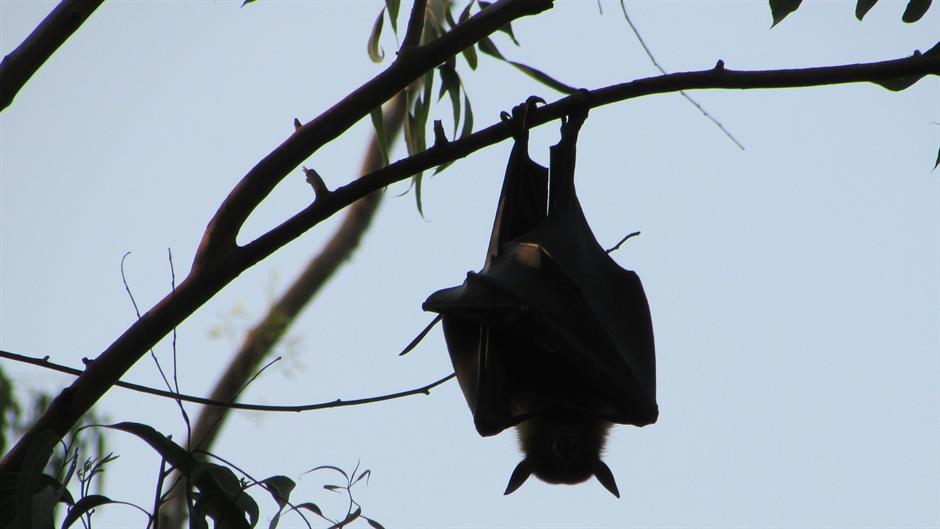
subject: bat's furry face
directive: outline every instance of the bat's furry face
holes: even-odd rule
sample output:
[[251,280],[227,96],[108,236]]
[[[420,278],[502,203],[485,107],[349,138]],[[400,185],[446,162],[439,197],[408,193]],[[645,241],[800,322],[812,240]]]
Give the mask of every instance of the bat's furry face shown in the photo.
[[562,410],[534,417],[519,424],[517,430],[520,446],[534,475],[544,481],[555,484],[575,484],[585,481],[593,476],[605,444],[607,433],[611,425],[609,422],[580,413]]

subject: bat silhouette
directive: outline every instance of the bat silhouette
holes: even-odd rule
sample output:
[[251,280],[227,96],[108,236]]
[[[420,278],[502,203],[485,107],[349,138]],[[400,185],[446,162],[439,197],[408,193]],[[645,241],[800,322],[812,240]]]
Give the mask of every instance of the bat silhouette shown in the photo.
[[634,272],[621,269],[597,242],[583,214],[573,183],[577,135],[587,115],[587,104],[562,120],[560,143],[551,148],[550,171],[529,159],[526,115],[538,99],[532,98],[501,117],[515,139],[506,172],[484,267],[480,272],[469,272],[463,285],[434,292],[423,305],[424,310],[438,313],[443,321],[445,339],[456,374],[480,436],[491,436],[515,425],[524,457],[512,473],[505,495],[517,490],[531,474],[549,483],[576,484],[595,476],[608,491],[620,497],[613,474],[600,458],[611,423],[643,426],[657,421],[654,346],[649,308],[641,282]]

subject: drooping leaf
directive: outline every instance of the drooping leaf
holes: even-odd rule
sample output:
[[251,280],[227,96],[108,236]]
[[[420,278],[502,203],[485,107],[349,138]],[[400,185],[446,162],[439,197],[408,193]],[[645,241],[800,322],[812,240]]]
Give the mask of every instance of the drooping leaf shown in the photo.
[[367,45],[367,52],[370,59],[375,63],[381,62],[384,58],[384,53],[379,44],[379,40],[383,25],[385,13],[385,7],[380,12],[374,23]]
[[460,92],[461,80],[455,69],[445,64],[445,65],[439,68],[439,74],[441,78],[441,88],[438,97],[438,101],[443,97],[446,92],[450,97],[452,108],[452,112],[454,127],[454,136],[456,136],[457,129],[460,118]]
[[[364,478],[368,478],[371,474],[371,470],[367,469],[360,473],[358,477],[351,483],[354,484],[360,481]],[[367,482],[368,484],[368,479]]]
[[400,0],[386,0],[386,7],[388,11],[389,17],[393,30],[397,35],[397,20],[399,13],[400,4]]
[[139,437],[153,448],[171,465],[185,474],[191,471],[197,463],[188,452],[170,439],[150,426],[145,424],[130,422],[123,422],[109,425],[102,425],[103,427],[127,432]]
[[304,474],[311,473],[320,470],[326,469],[335,471],[342,475],[348,482],[349,476],[345,471],[338,467],[330,465],[320,465],[309,470],[303,473]]
[[376,136],[377,142],[382,160],[382,167],[389,165],[389,154],[388,141],[385,132],[383,112],[381,106],[380,106],[373,109],[370,113],[371,119]]
[[506,60],[489,37],[485,37],[479,41],[478,46],[481,52],[485,53],[492,56],[502,60]]
[[[463,56],[472,70],[475,70],[478,62],[475,47],[473,46],[469,46],[462,51]],[[465,22],[469,19],[471,7],[473,6],[474,2],[470,0],[458,18],[458,24],[461,24]]]
[[307,510],[323,518],[324,517],[320,508],[316,504],[309,502],[304,503],[300,504],[293,507],[292,510]]
[[940,167],[940,148],[938,148],[938,154],[934,167],[934,171],[939,165]]
[[375,529],[385,529],[384,526],[377,521],[363,516],[361,517],[366,520],[369,525]]
[[770,7],[773,20],[772,27],[775,26],[787,16],[799,8],[802,0],[769,0]]
[[248,4],[251,3],[252,3],[256,0],[244,0],[242,4],[241,3],[241,7],[243,7]]
[[860,22],[864,17],[872,7],[876,4],[878,0],[858,0],[856,6],[855,15]]
[[111,503],[113,503],[111,499],[102,495],[89,495],[78,500],[72,508],[68,512],[61,525],[61,529],[67,529],[84,514],[99,506]]
[[902,20],[906,23],[912,23],[920,20],[927,11],[931,4],[931,0],[909,0],[908,4],[902,16]]
[[[205,506],[206,512],[215,522],[218,527],[220,523],[224,527],[255,527],[259,516],[259,507],[252,497],[244,492],[241,483],[232,470],[227,467],[212,463],[200,462],[192,473],[192,478],[200,490],[200,502]],[[245,513],[248,517],[247,524],[244,517]]]
[[[463,111],[464,120],[459,137],[461,139],[473,133],[473,117],[471,105],[468,96],[464,92],[464,113]],[[433,174],[439,174],[449,167],[454,161],[450,161],[438,166],[435,170]],[[426,330],[426,331],[430,329],[430,325]]]
[[529,76],[547,86],[567,95],[573,94],[579,90],[560,81],[559,81],[539,70],[528,66],[524,64],[512,61],[506,61]]
[[292,479],[282,475],[276,475],[262,480],[260,483],[264,484],[281,509],[286,505],[296,484]]

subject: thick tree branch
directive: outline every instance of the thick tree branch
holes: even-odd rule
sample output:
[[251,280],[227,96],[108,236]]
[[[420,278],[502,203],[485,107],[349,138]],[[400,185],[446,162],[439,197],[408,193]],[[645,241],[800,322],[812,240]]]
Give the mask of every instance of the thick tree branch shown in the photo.
[[440,38],[428,44],[403,51],[389,67],[313,120],[305,124],[248,172],[229,194],[207,227],[194,261],[194,269],[213,265],[237,248],[236,236],[249,215],[268,195],[285,176],[321,147],[328,143],[423,74],[517,18],[542,12],[552,6],[552,0],[501,0],[479,12]]
[[[940,74],[940,53],[932,53],[879,62],[797,69],[757,71],[734,71],[719,67],[700,71],[677,73],[646,78],[589,91],[587,101],[592,108],[649,95],[670,93],[698,89],[759,89],[820,86],[825,85],[881,81],[898,78]],[[339,208],[375,190],[405,179],[416,173],[462,158],[480,149],[507,139],[510,134],[500,122],[462,139],[431,147],[425,151],[398,161],[335,190],[327,200],[315,202],[280,225],[238,250],[238,258],[246,269],[331,215]],[[558,119],[577,105],[585,104],[576,94],[530,111],[527,122],[533,127]]]
[[0,111],[9,106],[18,92],[31,77],[44,63],[82,24],[105,0],[62,0],[17,48],[5,56],[0,66]]
[[[399,56],[391,66],[315,119],[303,126],[249,171],[229,194],[207,227],[189,274],[179,285],[133,324],[94,360],[88,362],[85,372],[60,393],[26,433],[0,461],[0,474],[17,472],[21,468],[33,439],[42,432],[50,431],[61,438],[134,363],[159,340],[247,268],[248,262],[235,243],[235,237],[247,217],[281,180],[321,146],[330,141],[423,74],[517,18],[543,11],[551,7],[552,0],[500,0],[475,15],[432,43],[419,47]],[[334,212],[369,194],[363,194],[346,203],[335,202],[330,193],[315,201],[331,204]]]

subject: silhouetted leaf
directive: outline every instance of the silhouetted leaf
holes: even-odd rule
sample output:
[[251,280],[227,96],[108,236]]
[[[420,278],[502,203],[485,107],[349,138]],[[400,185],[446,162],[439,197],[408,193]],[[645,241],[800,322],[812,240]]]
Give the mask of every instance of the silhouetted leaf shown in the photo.
[[316,504],[309,502],[304,503],[300,504],[293,507],[292,510],[300,510],[302,509],[307,510],[325,519],[320,508]]
[[366,520],[369,525],[375,529],[386,529],[378,521],[362,516],[362,518]]
[[940,167],[940,148],[938,148],[938,155],[935,164],[934,169],[936,169],[939,165]]
[[354,484],[360,481],[364,478],[369,477],[371,474],[371,470],[367,469],[368,470],[364,470],[361,474],[360,472],[359,476],[351,483]]
[[[205,506],[207,514],[219,525],[235,527],[255,527],[259,516],[259,508],[253,498],[244,492],[241,483],[232,470],[227,467],[212,463],[200,462],[192,473],[192,479],[200,490],[200,501]],[[248,524],[245,523],[244,514],[248,514]]]
[[460,78],[455,69],[444,65],[439,68],[439,72],[441,79],[441,88],[438,97],[439,101],[445,93],[449,94],[452,106],[452,113],[454,126],[453,135],[456,136],[457,128],[459,123],[461,106],[460,105]]
[[384,22],[385,8],[383,8],[380,12],[373,26],[367,45],[367,52],[370,59],[375,63],[381,62],[384,58],[384,53],[379,44],[379,40]]
[[578,91],[578,89],[557,80],[537,69],[528,66],[524,64],[512,61],[507,61],[507,62],[526,74],[545,85],[567,95],[573,94]]
[[370,113],[371,119],[376,136],[382,161],[382,167],[389,165],[389,154],[388,141],[385,133],[383,112],[381,106],[380,106],[373,109]]
[[242,4],[241,3],[241,7],[243,7],[248,4],[251,3],[252,3],[256,0],[244,0]]
[[99,506],[111,503],[113,503],[111,499],[102,495],[89,495],[78,500],[72,508],[68,512],[61,525],[61,529],[67,529],[84,514]]
[[878,0],[858,0],[856,6],[855,15],[860,22],[871,8],[876,4]]
[[[472,70],[475,70],[478,62],[476,52],[474,46],[469,46],[462,51],[463,56]],[[458,19],[458,25],[463,23],[470,17],[470,10],[474,2],[470,1],[461,13]]]
[[910,0],[902,16],[902,21],[908,23],[912,23],[920,20],[927,11],[931,4],[931,0]]
[[309,470],[303,473],[304,474],[315,472],[315,471],[324,469],[333,470],[339,473],[348,481],[349,477],[347,473],[340,468],[335,466],[329,465],[320,465]]
[[460,139],[470,135],[473,130],[473,117],[471,105],[467,95],[465,92],[464,97],[464,123],[460,135]]
[[389,15],[390,22],[394,32],[397,34],[397,19],[399,14],[400,0],[386,0],[386,5]]
[[485,37],[479,41],[478,46],[481,52],[482,52],[502,60],[506,60],[489,37]]
[[123,422],[110,425],[102,425],[103,427],[127,432],[139,437],[153,448],[171,465],[184,473],[190,472],[196,463],[187,451],[175,443],[167,437],[150,426],[145,424],[130,422]]
[[772,27],[776,25],[791,13],[798,9],[802,0],[769,0],[773,20]]
[[283,508],[285,504],[289,501],[290,494],[297,484],[288,477],[281,475],[275,475],[259,482],[264,484],[280,508]]
[[339,490],[343,490],[345,488],[344,487],[336,485],[328,484],[323,486],[323,488],[330,491],[335,492]]

